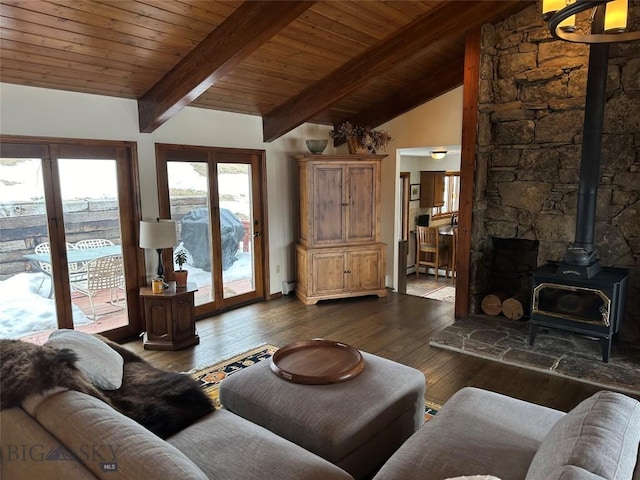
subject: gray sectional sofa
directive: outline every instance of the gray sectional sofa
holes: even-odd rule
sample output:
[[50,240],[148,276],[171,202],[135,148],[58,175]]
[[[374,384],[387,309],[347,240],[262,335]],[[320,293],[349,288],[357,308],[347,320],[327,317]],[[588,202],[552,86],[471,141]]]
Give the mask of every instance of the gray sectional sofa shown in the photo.
[[278,436],[225,410],[217,410],[167,440],[163,440],[129,418],[121,414],[100,400],[77,391],[63,391],[52,395],[32,397],[20,408],[16,407],[0,412],[3,455],[1,477],[6,480],[31,479],[61,480],[86,479],[169,480],[220,479],[349,480],[350,476],[337,467]]
[[603,390],[585,400],[566,414],[562,412],[477,388],[468,387],[456,392],[438,413],[396,451],[377,474],[375,480],[443,479],[465,475],[489,474],[504,480],[640,480],[640,466],[638,462],[640,435],[640,402],[627,396]]
[[[165,441],[96,398],[74,391],[59,391],[51,394],[32,396],[21,405],[0,412],[2,445],[2,479],[40,478],[69,480],[91,478],[116,479],[295,479],[350,480],[351,476],[339,468],[285,439],[226,410],[215,411]],[[438,413],[403,444],[382,466],[373,480],[436,480],[465,475],[492,475],[504,480],[580,479],[589,480],[639,480],[638,451],[640,439],[640,402],[624,395],[603,391],[586,400],[568,414],[476,388],[464,388],[455,394]]]

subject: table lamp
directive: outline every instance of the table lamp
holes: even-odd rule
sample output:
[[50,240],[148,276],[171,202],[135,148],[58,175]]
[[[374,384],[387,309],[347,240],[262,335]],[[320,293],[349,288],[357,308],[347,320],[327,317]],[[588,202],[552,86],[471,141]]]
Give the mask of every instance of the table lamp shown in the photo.
[[162,258],[162,250],[165,248],[170,248],[176,245],[177,241],[176,229],[176,225],[175,221],[168,219],[160,219],[158,218],[154,221],[140,221],[140,248],[149,249],[155,249],[158,254],[158,262],[157,277],[162,279],[165,288],[169,287],[164,278],[164,270]]

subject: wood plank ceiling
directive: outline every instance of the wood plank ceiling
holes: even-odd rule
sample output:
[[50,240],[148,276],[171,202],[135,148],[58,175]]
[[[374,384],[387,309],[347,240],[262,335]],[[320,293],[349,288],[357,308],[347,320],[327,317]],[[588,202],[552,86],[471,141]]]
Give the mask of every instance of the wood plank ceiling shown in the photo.
[[139,105],[141,131],[152,131],[186,105],[263,117],[265,141],[271,141],[305,122],[335,125],[346,120],[374,127],[462,84],[465,35],[471,29],[501,20],[535,2],[526,1],[319,1],[289,2],[174,0],[0,0],[0,78],[1,82],[135,99]]

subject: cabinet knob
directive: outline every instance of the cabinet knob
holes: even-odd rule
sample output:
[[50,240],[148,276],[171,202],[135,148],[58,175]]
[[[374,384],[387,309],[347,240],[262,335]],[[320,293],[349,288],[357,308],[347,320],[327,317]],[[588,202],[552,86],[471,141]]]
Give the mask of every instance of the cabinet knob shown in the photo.
[[340,205],[344,206],[348,206],[349,204],[347,203],[343,203]]
[[345,271],[344,272],[344,273],[348,273],[348,274],[352,273],[351,270],[347,270]]

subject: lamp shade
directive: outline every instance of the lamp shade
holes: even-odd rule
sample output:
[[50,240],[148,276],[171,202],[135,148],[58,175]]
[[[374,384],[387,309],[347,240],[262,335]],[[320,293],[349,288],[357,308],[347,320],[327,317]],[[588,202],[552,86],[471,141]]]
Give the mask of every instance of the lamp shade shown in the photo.
[[[564,8],[572,0],[542,0],[542,13],[543,19],[548,20],[556,12]],[[560,23],[559,27],[565,30],[571,31],[575,30],[575,15],[573,15]]]
[[605,32],[624,32],[627,26],[628,4],[627,0],[614,0],[606,4],[604,27]]
[[543,18],[548,19],[549,16],[559,10],[560,10],[566,6],[566,0],[542,0],[542,12]]
[[155,219],[157,220],[143,221],[140,222],[140,247],[147,249],[158,249],[169,248],[175,246],[177,242],[176,225],[175,221],[168,219]]

